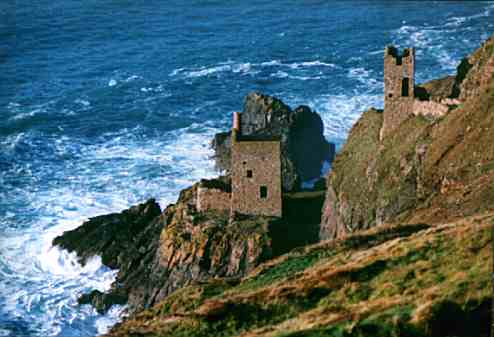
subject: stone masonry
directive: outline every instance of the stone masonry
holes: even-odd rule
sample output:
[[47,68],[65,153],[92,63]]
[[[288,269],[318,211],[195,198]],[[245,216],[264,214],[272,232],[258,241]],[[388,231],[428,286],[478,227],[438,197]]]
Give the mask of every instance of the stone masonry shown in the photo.
[[196,206],[197,210],[201,212],[211,210],[229,211],[231,207],[231,193],[224,191],[220,189],[216,188],[205,187],[200,185],[197,190],[197,195]]
[[388,46],[385,50],[384,59],[384,110],[385,112],[383,124],[380,135],[381,139],[393,130],[413,113],[414,89],[415,63],[415,50],[412,48],[405,49],[402,55],[399,54],[397,49],[392,46]]
[[217,210],[223,211],[228,210],[233,214],[237,213],[242,214],[272,216],[282,217],[282,192],[281,169],[281,142],[277,139],[259,139],[248,136],[242,136],[241,127],[241,114],[235,111],[231,137],[232,143],[231,166],[231,190],[221,186],[209,186],[205,181],[200,184],[197,191],[196,207],[198,211]]
[[232,212],[237,212],[243,214],[250,214],[274,216],[282,216],[282,211],[281,158],[281,145],[279,140],[260,140],[244,137],[240,134],[241,114],[237,112],[234,115],[234,124],[232,134]]
[[423,116],[431,118],[437,118],[443,116],[454,106],[460,104],[460,100],[449,98],[445,98],[439,101],[427,100],[420,100],[415,95],[415,48],[410,48],[404,49],[403,54],[399,54],[398,50],[394,46],[389,46],[385,48],[384,59],[384,112],[383,125],[380,132],[380,138],[381,140],[388,135],[405,120],[411,116]]

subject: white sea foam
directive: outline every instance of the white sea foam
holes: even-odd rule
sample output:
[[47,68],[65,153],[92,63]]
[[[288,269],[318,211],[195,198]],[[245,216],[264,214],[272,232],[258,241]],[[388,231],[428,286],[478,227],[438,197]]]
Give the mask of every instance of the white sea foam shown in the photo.
[[[262,68],[282,68],[288,68],[292,70],[300,70],[306,68],[320,67],[321,68],[336,68],[335,64],[318,61],[320,60],[289,63],[284,63],[279,60],[274,60],[257,63],[243,62],[245,63],[237,63],[230,60],[225,62],[221,62],[213,66],[208,67],[204,66],[197,68],[179,68],[170,72],[169,76],[182,76],[185,78],[195,78],[207,76],[214,74],[218,74],[227,72],[253,75],[258,74]],[[284,77],[280,72],[278,75],[273,75],[276,77]],[[292,76],[299,76],[299,80],[301,76],[292,73]]]
[[7,109],[15,109],[21,106],[19,103],[13,102],[9,102],[8,106],[7,104]]
[[169,75],[171,77],[175,76],[181,73],[186,69],[184,68],[176,68],[178,69],[174,69]]
[[203,67],[203,68],[199,70],[195,70],[187,72],[186,77],[201,77],[220,72],[229,71],[233,70],[231,69],[233,68],[229,65],[219,65],[221,66],[216,66],[208,68]]
[[[94,331],[88,334],[103,333],[118,320],[125,307],[114,307],[103,317],[89,307],[77,305],[77,299],[80,295],[93,289],[108,290],[116,275],[116,271],[103,266],[99,257],[92,258],[83,267],[79,264],[75,255],[51,245],[53,238],[65,231],[76,227],[89,217],[123,210],[150,197],[155,197],[162,207],[176,200],[179,190],[190,185],[200,178],[214,176],[211,148],[208,142],[219,129],[200,123],[150,138],[142,134],[139,128],[104,134],[96,144],[81,144],[79,140],[67,136],[45,141],[54,143],[48,147],[76,158],[65,168],[62,183],[51,183],[43,177],[53,175],[60,179],[57,172],[60,168],[41,158],[19,167],[15,165],[6,172],[1,172],[0,179],[21,176],[34,181],[29,187],[17,188],[7,186],[6,190],[0,191],[0,200],[12,199],[15,204],[29,204],[25,211],[36,216],[25,226],[30,230],[20,230],[10,225],[13,217],[0,215],[0,226],[2,233],[0,240],[0,301],[2,311],[13,317],[22,317],[31,331],[40,336],[64,334],[71,329],[71,324],[79,325],[84,321],[94,323]],[[1,151],[15,151],[16,146],[36,146],[36,132],[25,134],[12,135],[0,143]],[[38,186],[42,180],[48,185]]]
[[128,82],[129,82],[139,79],[140,79],[143,77],[136,75],[132,75],[128,77],[123,81]]
[[319,80],[323,77],[319,76],[289,76],[290,79],[303,80],[301,81],[315,80]]
[[445,24],[445,26],[458,26],[462,24],[467,21],[467,18],[465,17],[450,17]]
[[[447,39],[456,41],[459,33],[471,30],[474,21],[483,20],[487,17],[491,16],[494,9],[494,4],[491,1],[482,8],[480,12],[467,16],[451,16],[447,18],[442,22],[438,22],[433,25],[426,24],[414,26],[405,24],[395,31],[394,44],[400,47],[405,47],[412,46],[417,47],[417,56],[422,56],[426,53],[436,58],[438,63],[442,69],[451,74],[455,72],[459,57],[464,56],[456,54],[455,51],[447,49],[451,45],[445,42]],[[483,41],[490,35],[486,24],[483,24],[486,30],[479,33]],[[440,74],[430,73],[429,77],[439,76]]]
[[114,79],[110,79],[108,83],[108,86],[112,87],[117,85],[117,81]]
[[317,61],[303,62],[299,63],[295,63],[287,64],[287,66],[293,69],[297,69],[303,67],[330,67],[332,68],[337,67],[333,64],[327,63],[316,60]]
[[20,120],[27,119],[33,117],[38,114],[42,112],[44,112],[44,110],[40,109],[34,109],[33,111],[27,112],[19,113],[11,117],[10,120]]
[[287,73],[283,71],[279,70],[275,73],[273,73],[269,76],[274,77],[281,78],[285,78],[289,76],[288,73]]
[[[8,293],[4,293],[6,287],[1,288],[2,296],[7,299],[3,305],[3,310],[10,313],[14,316],[20,316],[29,322],[38,322],[31,329],[45,335],[58,335],[61,330],[60,322],[77,308],[77,299],[83,292],[95,289],[102,291],[108,290],[115,277],[116,273],[101,264],[101,258],[97,257],[91,258],[84,267],[79,264],[74,253],[69,253],[51,245],[53,238],[64,231],[76,227],[82,220],[78,214],[54,205],[54,209],[60,218],[58,226],[42,229],[55,219],[51,217],[42,218],[38,224],[27,233],[19,234],[14,232],[3,237],[0,241],[2,252],[1,260],[8,266],[9,272],[2,282],[9,282]],[[70,191],[58,191],[59,198]]]
[[95,324],[98,334],[104,334],[108,332],[113,325],[117,322],[121,320],[125,311],[126,307],[124,306],[116,305],[111,308],[105,316],[100,317],[96,320]]
[[384,48],[379,50],[374,51],[367,53],[370,55],[377,55],[384,54]]
[[306,104],[320,114],[324,124],[324,134],[327,139],[343,139],[348,133],[353,124],[358,120],[362,113],[371,107],[379,108],[383,108],[383,102],[382,95],[371,91],[363,91],[354,95],[341,94],[337,95],[332,95],[328,94],[309,99],[298,97],[290,97],[286,100],[289,105],[294,106],[302,104]]
[[84,105],[82,106],[89,107],[91,105],[89,101],[87,100],[81,99],[79,98],[75,100],[74,103]]
[[347,134],[353,124],[354,124],[364,111],[371,107],[382,108],[382,95],[368,95],[367,94],[354,96],[340,95],[321,97],[318,101],[316,106],[320,106],[319,110],[324,121],[325,129],[325,135],[329,137],[341,138],[342,134]]
[[270,60],[272,61],[268,61],[260,63],[261,66],[280,66],[283,64],[278,60]]

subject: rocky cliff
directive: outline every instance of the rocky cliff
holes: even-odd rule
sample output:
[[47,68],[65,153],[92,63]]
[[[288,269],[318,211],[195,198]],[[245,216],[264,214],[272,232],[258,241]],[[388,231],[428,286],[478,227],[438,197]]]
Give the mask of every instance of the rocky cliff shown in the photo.
[[321,227],[321,239],[335,238],[380,224],[401,221],[446,221],[494,207],[494,146],[492,142],[494,129],[494,38],[490,38],[481,48],[460,63],[457,76],[434,81],[423,85],[429,96],[438,98],[459,97],[462,102],[442,118],[427,118],[420,116],[412,116],[406,120],[390,135],[379,141],[379,131],[386,111],[368,110],[352,128],[346,144],[333,163],[333,169],[328,178],[328,188]]
[[[243,216],[232,219],[223,212],[196,212],[195,203],[197,184],[183,191],[177,201],[162,212],[153,200],[120,213],[93,218],[80,227],[55,239],[53,243],[77,253],[83,264],[91,255],[101,255],[105,264],[120,271],[110,293],[93,292],[80,298],[81,303],[91,303],[103,311],[113,303],[128,303],[131,317],[112,329],[108,336],[195,336],[294,337],[299,336],[446,337],[489,336],[492,298],[491,267],[494,218],[494,147],[492,143],[494,127],[494,36],[460,65],[457,76],[429,82],[421,86],[422,94],[433,98],[455,97],[460,99],[459,104],[442,117],[411,116],[380,142],[379,137],[385,111],[370,109],[355,124],[327,179],[327,190],[284,194],[282,219]],[[262,116],[278,119],[264,112],[287,109],[268,97],[256,95]],[[228,134],[216,136],[217,160],[228,158]],[[253,130],[263,130],[261,119],[252,118],[245,124]],[[332,240],[313,244],[319,238]],[[280,120],[281,130],[287,126]]]
[[[257,93],[250,93],[245,99],[242,115],[241,131],[243,135],[266,137],[277,137],[281,138],[282,164],[282,180],[284,191],[294,191],[300,188],[300,182],[320,178],[323,161],[332,161],[335,153],[334,145],[326,141],[323,134],[323,123],[319,115],[306,106],[300,106],[293,110],[277,98]],[[229,175],[230,169],[230,151],[231,145],[230,132],[217,133],[212,143],[215,154],[216,167]]]
[[195,209],[193,200],[196,186],[183,191],[177,203],[170,205],[162,212],[153,199],[117,214],[102,215],[91,219],[81,226],[54,239],[53,244],[65,249],[76,252],[82,265],[92,256],[97,255],[102,257],[103,264],[118,270],[117,278],[109,292],[105,294],[95,291],[82,297],[80,303],[91,303],[101,312],[106,311],[111,305],[128,303],[130,314],[139,311],[156,303],[178,288],[194,282],[200,282],[212,277],[240,277],[271,255],[271,241],[268,234],[270,219],[261,217],[240,219],[229,221],[228,214],[217,212],[198,213]]
[[118,270],[117,277],[109,292],[103,293],[96,290],[79,298],[80,304],[91,304],[100,312],[105,312],[114,304],[128,304],[128,311],[132,314],[154,305],[176,290],[188,285],[206,282],[214,278],[226,278],[233,283],[265,260],[284,253],[295,247],[317,242],[320,219],[320,212],[324,199],[324,192],[318,191],[286,195],[284,203],[285,209],[283,218],[239,215],[232,219],[227,212],[214,211],[200,212],[195,209],[198,184],[182,191],[176,203],[168,206],[163,212],[155,201],[151,200],[119,213],[100,216],[90,219],[79,227],[54,239],[52,244],[76,253],[83,265],[91,256],[100,255],[104,265]]
[[[141,336],[206,337],[210,336],[277,337],[359,336],[364,337],[449,337],[490,336],[492,293],[492,249],[494,221],[494,84],[492,65],[494,37],[471,57],[461,63],[458,75],[427,83],[421,87],[429,98],[459,97],[462,101],[443,117],[410,117],[380,142],[379,135],[385,111],[370,109],[355,124],[343,149],[336,159],[329,177],[320,236],[331,240],[300,248],[261,264],[236,283],[220,278],[178,290],[154,306],[114,327],[108,337]],[[314,210],[300,205],[291,205],[292,212],[307,217]]]

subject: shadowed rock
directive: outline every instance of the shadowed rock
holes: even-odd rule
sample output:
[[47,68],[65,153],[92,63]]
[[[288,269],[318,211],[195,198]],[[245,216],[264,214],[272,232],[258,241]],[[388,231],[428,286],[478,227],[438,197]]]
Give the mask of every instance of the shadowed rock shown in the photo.
[[[302,182],[320,177],[323,161],[332,161],[335,153],[335,146],[325,140],[323,133],[323,122],[319,115],[306,106],[301,106],[293,110],[275,97],[251,92],[245,99],[242,115],[241,131],[243,135],[265,138],[275,137],[281,139],[282,165],[282,180],[284,192],[297,190]],[[231,147],[230,132],[223,132],[215,135],[212,144],[217,169],[224,171],[228,174],[230,170],[230,151]]]

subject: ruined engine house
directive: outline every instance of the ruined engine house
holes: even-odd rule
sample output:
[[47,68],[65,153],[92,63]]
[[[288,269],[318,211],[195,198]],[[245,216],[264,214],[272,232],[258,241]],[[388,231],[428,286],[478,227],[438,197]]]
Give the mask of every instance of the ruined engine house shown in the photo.
[[411,116],[416,116],[439,117],[445,115],[451,108],[459,103],[458,99],[444,98],[440,100],[431,100],[426,97],[417,97],[416,93],[415,78],[415,48],[405,48],[402,54],[393,46],[389,46],[385,48],[384,59],[384,119],[380,134],[381,140],[389,134],[404,121]]
[[211,209],[229,211],[233,213],[282,217],[281,151],[281,144],[279,139],[256,136],[246,136],[241,133],[241,113],[235,112],[233,116],[233,125],[231,133],[231,186],[212,186],[203,181],[198,188],[196,206],[199,211],[205,211]]

